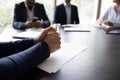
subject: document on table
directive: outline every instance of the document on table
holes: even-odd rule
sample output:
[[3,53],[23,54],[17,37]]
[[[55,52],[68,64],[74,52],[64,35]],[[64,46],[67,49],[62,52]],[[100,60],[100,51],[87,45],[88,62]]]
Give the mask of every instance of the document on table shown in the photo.
[[62,27],[80,27],[80,24],[64,24],[66,25],[62,25]]
[[70,28],[72,27],[68,28],[70,27],[66,27],[65,26],[64,31],[69,32],[90,32],[90,29],[89,28],[79,27],[80,28],[77,27],[73,28],[75,27]]
[[14,35],[11,36],[14,38],[22,39],[29,38],[34,38],[39,35],[41,34],[41,32],[45,29],[39,28],[28,28],[30,29],[26,29],[26,31],[14,34]]
[[109,28],[109,32],[107,32],[107,34],[120,34],[120,27],[111,27],[107,25],[103,24],[102,25],[96,24],[95,27],[100,29],[104,31],[106,33],[106,32]]
[[37,66],[39,68],[49,73],[53,73],[57,72],[60,68],[73,58],[79,54],[83,51],[87,49],[87,47],[85,46],[78,46],[80,47],[73,46],[67,43],[63,43],[63,45],[61,45],[61,49],[60,49],[57,51],[51,54],[51,56],[46,60],[42,63]]
[[69,32],[90,32],[90,28],[79,24],[65,24],[67,25],[62,25],[63,28],[64,26],[64,31]]
[[111,31],[107,33],[112,34],[120,34],[120,29],[116,30],[118,29],[114,30],[111,30]]
[[13,38],[23,39],[28,38],[34,38],[41,34],[41,32],[29,31],[25,31],[23,32],[22,32],[15,34],[12,35]]
[[[44,29],[40,28],[29,28],[31,29],[27,29],[26,31],[18,33],[12,35],[13,38],[23,39],[28,38],[34,38],[41,34]],[[59,28],[57,28],[57,32],[59,32]]]
[[43,28],[29,28],[25,30],[27,31],[31,31],[40,32],[44,30]]

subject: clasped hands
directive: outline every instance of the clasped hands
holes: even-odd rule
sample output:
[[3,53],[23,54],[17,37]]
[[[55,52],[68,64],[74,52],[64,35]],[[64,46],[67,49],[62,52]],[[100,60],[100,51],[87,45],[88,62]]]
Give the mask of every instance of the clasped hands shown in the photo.
[[39,35],[35,38],[34,37],[34,42],[35,44],[43,40],[44,41],[47,43],[50,49],[50,53],[52,53],[60,48],[61,40],[60,42],[61,38],[60,35],[57,31],[57,29],[52,27],[49,27],[47,28]]
[[26,21],[24,24],[25,28],[39,28],[43,26],[43,23],[40,21],[38,20],[34,22],[30,21]]

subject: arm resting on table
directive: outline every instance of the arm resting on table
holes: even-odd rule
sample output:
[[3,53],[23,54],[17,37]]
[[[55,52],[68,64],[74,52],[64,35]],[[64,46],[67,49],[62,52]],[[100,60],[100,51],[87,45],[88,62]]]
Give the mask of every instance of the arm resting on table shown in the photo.
[[41,42],[40,42],[29,48],[21,52],[5,57],[1,58],[0,61],[0,80],[17,80],[21,78],[27,73],[30,71],[39,64],[43,61],[50,56],[50,51],[48,45],[43,41]]

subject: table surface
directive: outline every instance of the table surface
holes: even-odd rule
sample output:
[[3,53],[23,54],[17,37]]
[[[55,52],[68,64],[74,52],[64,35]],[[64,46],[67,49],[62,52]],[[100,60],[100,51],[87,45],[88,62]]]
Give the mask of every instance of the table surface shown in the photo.
[[64,65],[62,67],[59,71],[53,74],[50,74],[43,71],[37,68],[35,68],[32,72],[25,76],[22,80],[120,80],[120,35],[106,34],[104,33],[100,30],[96,28],[92,29],[92,31],[90,32],[64,32],[62,28],[60,30],[61,37],[64,42],[70,43],[79,47],[80,45],[84,45],[87,46],[88,49],[81,53],[70,61]]

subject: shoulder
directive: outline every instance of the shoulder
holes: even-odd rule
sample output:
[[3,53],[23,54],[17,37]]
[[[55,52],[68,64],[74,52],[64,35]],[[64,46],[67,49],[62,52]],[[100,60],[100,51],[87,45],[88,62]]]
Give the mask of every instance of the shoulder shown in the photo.
[[115,6],[113,5],[111,6],[106,10],[108,11],[115,10]]
[[14,5],[18,6],[22,6],[25,5],[24,2],[20,2],[22,3],[17,3]]
[[72,8],[77,8],[77,6],[72,4],[71,5]]
[[35,6],[44,7],[44,5],[40,3],[36,2]]
[[17,3],[15,4],[15,8],[20,8],[25,7],[25,6],[24,2],[20,2],[22,3]]
[[111,6],[106,9],[104,14],[108,15],[109,13],[113,13],[115,10],[115,6],[113,5]]
[[64,7],[64,4],[59,4],[59,5],[55,7],[58,8]]

